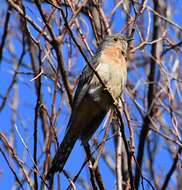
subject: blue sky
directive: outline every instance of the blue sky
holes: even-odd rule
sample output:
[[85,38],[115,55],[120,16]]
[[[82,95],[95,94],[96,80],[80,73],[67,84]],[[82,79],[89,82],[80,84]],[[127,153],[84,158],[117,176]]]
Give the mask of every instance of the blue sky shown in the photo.
[[[18,75],[17,83],[11,91],[5,107],[0,113],[0,119],[1,123],[0,128],[0,132],[4,133],[9,140],[12,127],[11,123],[12,113],[12,103],[15,92],[18,94],[18,103],[16,124],[28,147],[32,155],[33,153],[33,129],[34,111],[36,104],[36,95],[34,82],[31,81],[32,77],[31,75]],[[3,59],[0,66],[0,95],[3,97],[12,79],[12,74],[15,64],[11,62],[12,56],[6,48],[3,54]],[[169,169],[172,163],[164,140],[160,138],[158,142],[160,145],[158,148],[158,156],[156,157],[155,168],[160,174],[160,171],[165,172]],[[78,141],[66,165],[66,169],[72,172],[73,176],[76,174],[84,160],[85,156],[83,149]],[[57,125],[59,129],[58,137],[60,142],[64,135],[64,130],[68,121],[70,113],[70,109],[67,105],[67,99],[58,94],[56,102],[56,109],[58,109],[63,97],[64,98],[63,109],[60,115]],[[4,159],[0,153],[0,183],[2,188],[7,190],[12,189],[14,182],[14,178]],[[51,107],[52,95],[54,87],[53,82],[45,76],[42,77],[43,95],[45,104],[50,112]],[[100,160],[99,165],[106,189],[114,189],[115,185],[115,177],[108,167],[107,167],[103,160]],[[15,148],[19,157],[26,162],[27,168],[31,168],[33,164],[26,151],[18,134],[14,128],[15,138]],[[135,108],[130,98],[128,98],[126,92],[124,96],[126,99],[128,104],[128,108],[132,115],[133,123],[135,123],[135,119],[138,126],[134,128],[135,134],[135,142],[137,147],[138,142],[137,138],[140,131],[140,127],[141,118]],[[111,27],[113,32],[120,32],[125,23],[124,16],[119,8],[114,16]],[[172,11],[173,16],[172,20],[182,27],[182,0],[173,0],[174,11]],[[39,120],[38,133],[39,138],[38,143],[38,155],[41,159],[39,166],[40,171],[42,171],[42,167],[41,163],[43,163],[45,157],[40,154],[44,148],[42,130]],[[27,14],[41,26],[43,26],[39,19],[40,16],[34,7],[27,1],[25,4]],[[141,77],[145,79],[145,72],[143,68],[137,70],[137,74],[131,70],[128,74],[128,79],[134,83]],[[19,41],[15,40],[16,36],[13,38],[8,38],[11,42],[14,53],[16,57],[20,56],[22,49],[22,45]],[[80,54],[72,60],[77,61],[75,65],[75,73],[77,76],[84,66],[84,61]],[[17,36],[21,37],[21,33],[17,34],[19,27],[19,23],[14,23],[17,15],[13,10],[13,16],[11,17],[10,28],[11,32],[15,31]],[[30,72],[30,58],[28,54],[24,55],[23,63],[29,67],[27,68],[22,68],[18,71],[25,72]],[[104,10],[108,16],[114,5],[113,1],[105,1]],[[106,150],[110,152],[110,154],[114,156],[114,148],[113,141],[109,140],[106,144]],[[95,48],[93,44],[93,38],[92,33],[90,33],[87,40],[94,52],[95,52]],[[89,178],[88,169],[84,169],[80,175],[89,182]],[[145,84],[141,84],[138,90],[140,95],[144,97]],[[67,61],[68,59],[67,44],[63,46],[63,55]],[[4,0],[0,9],[0,14],[7,10],[7,6]],[[68,183],[64,176],[62,174],[60,178],[64,180],[61,185],[64,190]],[[10,162],[19,176],[22,175],[14,162]],[[176,39],[174,30],[170,27],[168,35]],[[143,55],[143,53],[149,52],[150,46],[145,48],[145,52],[138,50],[137,55]],[[35,38],[37,37],[37,33],[33,28],[29,26],[30,31]],[[139,35],[135,34],[135,45],[138,44]],[[0,40],[2,36],[3,28],[0,26]],[[150,178],[144,168],[144,173],[145,177]],[[73,55],[79,52],[73,47]],[[165,119],[171,123],[170,118],[166,115]],[[99,136],[99,140],[102,141],[103,132]],[[51,148],[52,155],[54,155],[55,149]],[[2,17],[1,26],[4,22],[5,17]],[[170,71],[171,67],[170,64],[166,63]],[[128,130],[126,125],[127,138],[129,136]],[[144,162],[147,162],[147,155],[144,160]],[[175,183],[172,177],[171,184]],[[44,45],[44,40],[42,40],[42,48]],[[145,182],[146,189],[150,189],[149,188]],[[100,130],[98,130],[95,135],[97,136]],[[142,104],[142,100],[138,99],[138,101]],[[152,131],[149,136],[153,137]],[[0,147],[3,148],[2,143],[0,143]],[[24,185],[25,190],[29,188]],[[77,189],[82,189],[79,185]],[[11,157],[7,154],[8,159]],[[53,63],[57,63],[55,59]],[[151,4],[150,0],[148,3]],[[47,10],[49,9],[45,6]]]

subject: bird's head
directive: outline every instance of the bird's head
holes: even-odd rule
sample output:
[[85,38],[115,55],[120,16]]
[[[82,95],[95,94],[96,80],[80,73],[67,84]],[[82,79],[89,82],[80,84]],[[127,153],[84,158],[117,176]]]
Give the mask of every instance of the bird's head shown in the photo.
[[113,47],[120,48],[125,55],[127,54],[128,48],[128,41],[125,37],[120,34],[111,34],[113,35],[109,35],[105,36],[105,37],[101,43],[101,49],[104,49],[109,47]]

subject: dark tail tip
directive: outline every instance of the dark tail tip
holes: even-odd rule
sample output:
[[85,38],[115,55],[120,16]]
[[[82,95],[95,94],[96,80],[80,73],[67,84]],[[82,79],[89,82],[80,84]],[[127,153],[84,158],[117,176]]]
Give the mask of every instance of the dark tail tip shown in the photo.
[[48,182],[48,188],[51,189],[52,189],[54,176],[54,173],[53,173],[49,171],[47,172],[49,173],[47,173],[45,178]]
[[51,180],[49,179],[53,178],[53,173],[48,171],[48,173],[46,175],[46,180]]

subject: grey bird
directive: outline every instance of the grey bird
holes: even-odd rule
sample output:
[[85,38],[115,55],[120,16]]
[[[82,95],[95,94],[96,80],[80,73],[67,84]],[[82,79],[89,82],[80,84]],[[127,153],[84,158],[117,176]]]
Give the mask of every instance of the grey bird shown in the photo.
[[[91,68],[87,65],[86,65],[79,79],[78,85],[76,90],[73,102],[73,108],[64,138],[57,151],[53,159],[49,170],[46,178],[49,179],[53,176],[55,172],[62,171],[67,160],[78,138],[81,140],[83,144],[87,143],[99,126],[109,110],[109,109],[113,107],[113,102],[107,91],[104,88]],[[119,97],[124,89],[126,83],[127,77],[127,50],[128,48],[127,39],[120,34],[113,34],[105,37],[101,43],[95,55],[92,59],[91,63],[93,67],[100,77],[109,91],[116,100]]]

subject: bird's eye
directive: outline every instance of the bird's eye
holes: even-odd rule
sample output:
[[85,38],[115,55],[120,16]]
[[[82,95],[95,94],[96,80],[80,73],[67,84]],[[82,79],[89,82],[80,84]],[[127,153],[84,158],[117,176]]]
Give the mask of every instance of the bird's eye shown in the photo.
[[118,42],[118,38],[114,38],[115,43],[117,40]]

